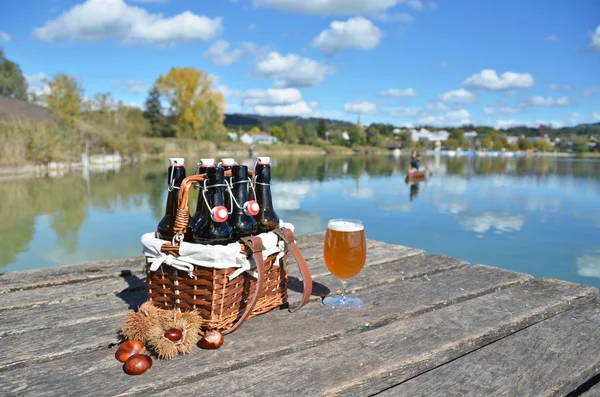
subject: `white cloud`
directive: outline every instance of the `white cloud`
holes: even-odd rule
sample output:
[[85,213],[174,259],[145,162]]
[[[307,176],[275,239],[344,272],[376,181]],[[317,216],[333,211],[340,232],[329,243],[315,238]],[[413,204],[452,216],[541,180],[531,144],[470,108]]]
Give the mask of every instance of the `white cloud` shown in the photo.
[[483,107],[483,112],[488,115],[508,115],[518,113],[520,112],[520,109],[516,108],[506,107],[496,107],[498,108],[490,107]]
[[474,94],[462,88],[461,89],[453,90],[440,95],[439,99],[446,102],[461,103],[471,103],[476,101],[476,98]]
[[380,95],[386,97],[415,97],[417,96],[417,92],[413,88],[399,89],[394,88],[390,88],[380,92]]
[[25,78],[28,84],[29,91],[39,96],[46,95],[44,94],[49,94],[49,88],[46,82],[49,78],[49,76],[42,72],[36,74],[30,75],[25,75]]
[[419,117],[418,122],[423,125],[429,125],[442,127],[449,126],[447,127],[465,125],[471,123],[470,117],[470,113],[465,109],[460,109],[458,110],[453,110],[449,111],[444,114],[432,115],[425,113],[425,112]]
[[308,58],[303,58],[295,54],[282,55],[277,52],[271,52],[256,63],[256,73],[268,78],[274,78],[276,88],[295,87],[307,87],[319,85],[324,82],[326,76],[334,73],[335,69],[331,67],[323,65],[312,59]]
[[587,97],[593,96],[594,95],[598,93],[600,93],[600,86],[589,86],[584,88],[582,94]]
[[273,88],[265,90],[249,90],[243,93],[242,96],[243,100],[242,105],[245,106],[268,105],[288,105],[300,102],[302,98],[302,95],[300,91],[294,88]]
[[353,103],[345,103],[344,108],[345,112],[349,113],[358,114],[373,114],[377,112],[377,107],[375,103],[366,101],[357,101]]
[[334,21],[330,23],[330,28],[323,31],[316,37],[312,40],[312,45],[322,50],[325,54],[330,55],[342,50],[349,48],[357,48],[363,50],[368,50],[377,47],[383,36],[382,31],[369,20],[362,17],[350,18],[346,21]]
[[122,0],[88,0],[82,4],[76,5],[57,18],[46,22],[43,26],[34,30],[34,36],[40,40],[50,41],[67,39],[73,41],[97,41],[107,39],[116,39],[128,44],[156,44],[162,46],[170,46],[179,42],[192,41],[204,41],[211,40],[222,31],[222,18],[218,17],[213,19],[186,11],[172,17],[165,17],[161,14],[152,14],[142,8],[128,5]]
[[399,0],[372,0],[368,1],[362,0],[253,0],[254,6],[258,7],[263,6],[278,9],[284,11],[288,11],[319,15],[350,15],[376,13],[385,11],[403,1]]
[[534,96],[530,101],[525,103],[525,105],[532,106],[546,107],[553,106],[566,106],[570,103],[568,98],[564,96],[556,99],[552,97]]
[[169,0],[131,0],[132,2],[143,3],[168,3],[171,1]]
[[468,88],[490,90],[505,90],[523,88],[528,88],[533,86],[535,82],[531,74],[525,73],[504,72],[500,77],[495,70],[489,69],[483,69],[480,73],[472,75],[463,82],[463,85]]
[[128,81],[119,81],[115,83],[116,86],[123,87],[127,87],[132,94],[143,94],[147,93],[148,89],[148,88],[144,81],[140,80],[138,81],[134,80],[130,80]]
[[261,115],[272,116],[307,116],[312,113],[312,109],[305,101],[301,101],[296,103],[287,105],[277,105],[273,106],[263,105],[259,105],[254,107],[255,112]]
[[424,7],[423,3],[419,0],[408,0],[404,1],[400,1],[406,3],[410,8],[418,10],[423,9]]
[[591,45],[592,49],[597,50],[595,51],[600,51],[600,26],[599,24],[595,31],[592,35],[592,40]]
[[248,26],[248,30],[252,32],[255,31],[256,27],[256,25],[255,24],[251,24]]
[[600,112],[594,112],[593,115],[593,119],[596,120],[600,120]]
[[237,61],[246,55],[254,53],[258,50],[258,46],[253,43],[247,42],[243,43],[241,48],[231,49],[230,51],[230,43],[223,39],[219,39],[212,44],[202,55],[218,65],[229,65]]
[[0,41],[2,41],[7,42],[11,40],[11,36],[8,33],[0,31]]
[[549,84],[548,88],[554,90],[559,90],[561,89],[568,90],[572,88],[570,85],[566,84],[561,86],[561,85],[553,83],[555,84]]
[[546,40],[551,41],[559,41],[558,36],[557,36],[553,34],[549,36],[546,39]]

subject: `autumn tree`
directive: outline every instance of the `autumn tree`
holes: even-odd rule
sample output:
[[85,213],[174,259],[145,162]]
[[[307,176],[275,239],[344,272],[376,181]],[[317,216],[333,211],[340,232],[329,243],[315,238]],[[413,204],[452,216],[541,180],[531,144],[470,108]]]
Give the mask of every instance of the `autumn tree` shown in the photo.
[[275,137],[281,142],[285,141],[284,140],[284,133],[282,127],[278,126],[274,126],[271,130],[271,135]]
[[199,69],[183,67],[181,68],[173,68],[165,75],[158,78],[155,85],[159,92],[166,97],[170,105],[170,110],[173,116],[175,136],[179,137],[205,139],[217,139],[223,136],[226,131],[224,125],[224,99],[222,94],[212,90],[212,80],[209,75]]
[[255,126],[251,128],[250,132],[255,133],[257,133],[261,131],[259,127],[257,126]]
[[26,101],[28,100],[27,90],[28,86],[19,65],[11,61],[5,57],[3,49],[0,47],[0,96]]
[[53,79],[44,81],[48,84],[48,93],[44,96],[44,100],[51,112],[59,121],[64,123],[71,127],[76,128],[80,122],[83,99],[83,90],[77,81],[72,77],[65,74],[57,74]]

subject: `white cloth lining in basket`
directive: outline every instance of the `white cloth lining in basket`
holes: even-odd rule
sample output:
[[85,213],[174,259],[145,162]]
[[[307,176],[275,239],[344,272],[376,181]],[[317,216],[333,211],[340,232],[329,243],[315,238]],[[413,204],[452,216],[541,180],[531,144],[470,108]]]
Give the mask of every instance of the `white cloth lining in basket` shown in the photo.
[[[179,257],[164,253],[160,250],[165,241],[157,238],[155,232],[142,234],[141,240],[144,256],[151,262],[150,271],[156,271],[162,266],[169,266],[188,273],[192,278],[194,265],[212,268],[222,269],[234,267],[238,269],[229,276],[230,281],[245,271],[256,278],[254,258],[248,259],[240,251],[241,245],[238,241],[227,245],[204,245],[182,242],[179,249]],[[264,259],[276,253],[277,257],[274,263],[278,265],[285,254],[286,246],[273,232],[259,234],[265,248],[262,253]],[[280,221],[280,226],[294,231],[294,225]]]

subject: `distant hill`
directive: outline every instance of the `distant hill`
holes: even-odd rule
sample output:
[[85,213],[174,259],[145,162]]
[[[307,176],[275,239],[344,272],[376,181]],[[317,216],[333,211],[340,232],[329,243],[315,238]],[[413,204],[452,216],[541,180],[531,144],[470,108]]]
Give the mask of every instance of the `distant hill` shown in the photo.
[[19,100],[16,100],[0,96],[0,120],[36,120],[40,121],[45,120],[53,120],[53,117],[48,110],[44,107]]
[[[303,118],[292,116],[264,116],[252,114],[225,114],[225,126],[230,129],[235,129],[240,128],[245,129],[249,129],[256,126],[263,129],[268,126],[275,125],[281,125],[286,122],[293,122],[300,125],[312,124],[316,128],[320,118]],[[342,128],[351,126],[353,123],[346,121],[324,118],[328,128]]]

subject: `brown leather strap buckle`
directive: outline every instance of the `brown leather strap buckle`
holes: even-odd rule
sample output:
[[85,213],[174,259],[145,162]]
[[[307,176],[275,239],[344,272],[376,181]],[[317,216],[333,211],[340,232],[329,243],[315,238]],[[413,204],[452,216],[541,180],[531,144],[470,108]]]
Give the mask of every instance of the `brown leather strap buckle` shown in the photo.
[[291,238],[288,238],[285,233],[284,230],[288,230],[289,229],[279,228],[272,231],[275,234],[280,238],[287,244],[289,244],[295,241],[296,239],[293,233],[291,236]]
[[264,245],[263,245],[261,240],[259,238],[259,241],[261,241],[260,245],[255,245],[254,237],[241,237],[240,240],[241,241],[246,245],[253,255],[254,254],[265,250]]

